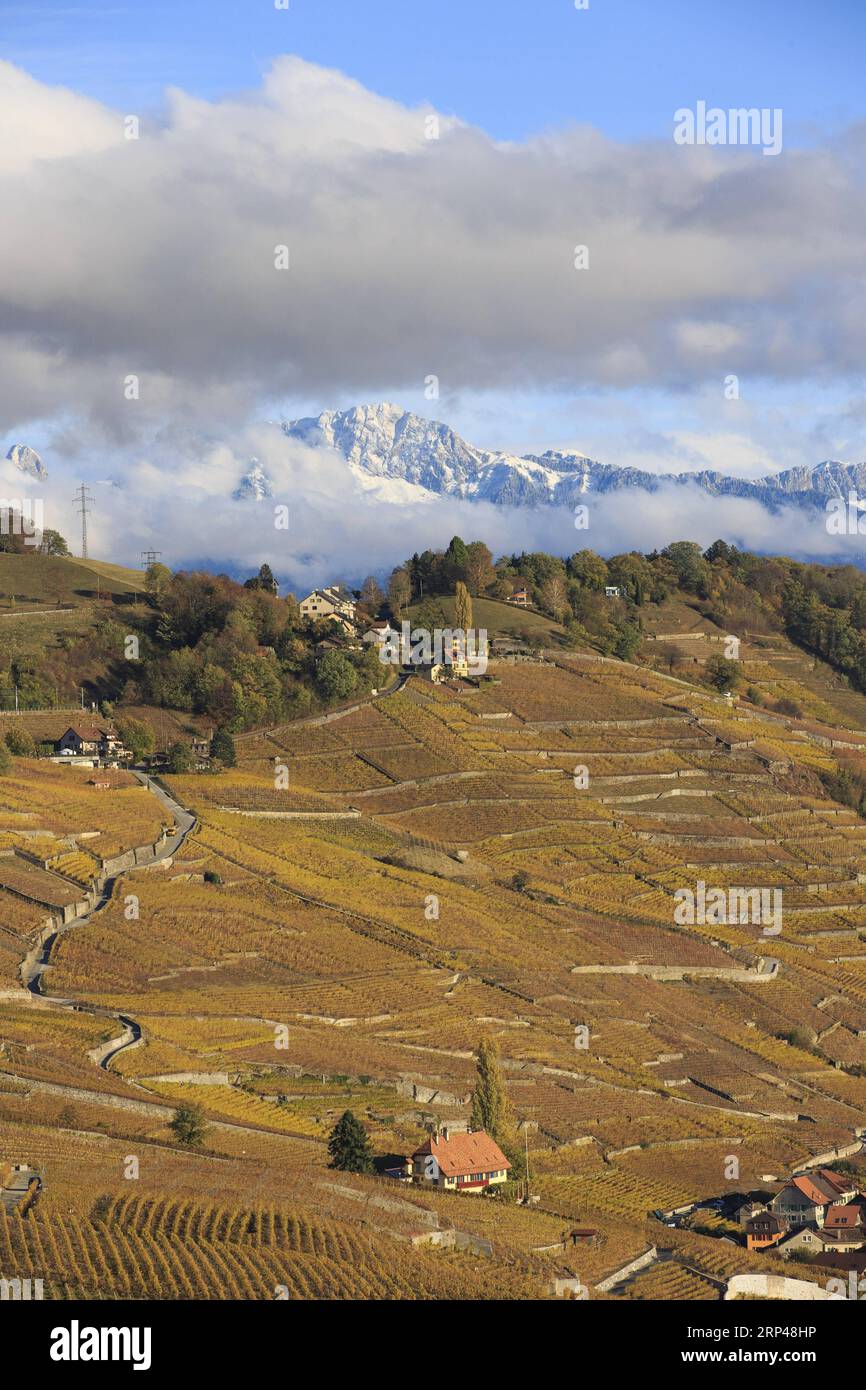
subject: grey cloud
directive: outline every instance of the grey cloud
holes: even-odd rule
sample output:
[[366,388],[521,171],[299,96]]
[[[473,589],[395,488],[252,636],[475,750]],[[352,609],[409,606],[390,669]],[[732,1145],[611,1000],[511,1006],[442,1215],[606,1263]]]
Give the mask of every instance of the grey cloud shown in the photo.
[[[0,157],[0,195],[7,213],[0,225],[0,416],[7,432],[35,417],[76,418],[103,432],[105,448],[148,438],[165,422],[240,423],[264,402],[290,395],[369,397],[417,387],[431,373],[453,392],[491,388],[648,385],[689,389],[729,371],[787,379],[858,372],[866,349],[863,139],[856,132],[830,149],[785,152],[772,161],[751,150],[684,149],[668,142],[623,146],[581,127],[520,145],[496,143],[479,131],[443,118],[439,141],[424,139],[425,112],[376,97],[342,75],[287,57],[276,62],[258,92],[212,104],[172,92],[163,124],[144,121],[138,142],[123,139],[122,114],[41,85],[5,64],[0,71],[0,136],[25,126],[29,139]],[[141,401],[124,402],[121,383],[128,372],[141,375]],[[573,270],[573,247],[590,247],[590,270]],[[291,270],[274,270],[274,247],[290,246]]]

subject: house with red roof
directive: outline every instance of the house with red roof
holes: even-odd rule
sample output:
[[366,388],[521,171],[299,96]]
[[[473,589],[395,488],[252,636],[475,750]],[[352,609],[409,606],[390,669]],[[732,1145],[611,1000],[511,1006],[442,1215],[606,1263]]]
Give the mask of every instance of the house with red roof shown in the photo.
[[857,1194],[857,1187],[848,1178],[829,1169],[819,1169],[815,1173],[798,1175],[785,1184],[772,1200],[771,1209],[789,1231],[798,1227],[809,1225],[823,1227],[828,1211],[835,1206],[848,1201]]
[[438,1135],[433,1135],[413,1153],[408,1162],[409,1174],[415,1183],[426,1184],[453,1191],[478,1193],[506,1181],[511,1165],[495,1141],[484,1130],[453,1132],[446,1127]]
[[825,1215],[824,1228],[826,1232],[860,1232],[866,1241],[866,1217],[863,1212],[866,1207],[866,1199],[860,1197],[848,1202],[836,1204],[830,1207]]

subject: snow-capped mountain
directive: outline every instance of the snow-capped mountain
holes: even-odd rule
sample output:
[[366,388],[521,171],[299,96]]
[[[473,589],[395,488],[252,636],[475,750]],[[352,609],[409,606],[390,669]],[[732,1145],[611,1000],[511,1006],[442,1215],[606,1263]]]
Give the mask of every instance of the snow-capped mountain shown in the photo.
[[410,490],[419,494],[452,496],[510,506],[573,506],[590,494],[629,491],[657,492],[661,486],[693,486],[711,495],[752,499],[775,512],[784,502],[823,511],[828,497],[866,496],[866,465],[827,461],[812,468],[794,468],[756,480],[735,479],[715,470],[663,475],[602,463],[579,453],[553,451],[522,456],[480,449],[468,443],[444,424],[423,418],[384,402],[282,423],[285,435],[314,447],[330,447],[343,457],[352,473],[368,488],[375,479],[383,496],[402,501]]
[[6,459],[23,472],[41,481],[46,480],[48,476],[47,470],[39,454],[29,446],[21,444],[14,444],[7,452]]
[[245,500],[261,501],[273,496],[273,487],[272,482],[268,474],[257,458],[253,457],[250,461],[250,466],[232,495],[236,500],[247,501]]

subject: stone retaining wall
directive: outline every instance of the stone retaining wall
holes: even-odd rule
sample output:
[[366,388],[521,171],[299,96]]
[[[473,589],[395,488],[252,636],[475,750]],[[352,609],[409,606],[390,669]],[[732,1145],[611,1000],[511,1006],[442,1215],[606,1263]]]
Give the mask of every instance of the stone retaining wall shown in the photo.
[[614,1286],[655,1262],[658,1257],[658,1252],[656,1246],[652,1245],[640,1255],[605,1278],[594,1286],[600,1292],[609,1292]]
[[789,1301],[843,1301],[843,1295],[829,1293],[818,1284],[778,1275],[762,1274],[744,1274],[733,1276],[729,1281],[724,1296],[724,1300],[732,1300],[739,1296],[752,1296]]

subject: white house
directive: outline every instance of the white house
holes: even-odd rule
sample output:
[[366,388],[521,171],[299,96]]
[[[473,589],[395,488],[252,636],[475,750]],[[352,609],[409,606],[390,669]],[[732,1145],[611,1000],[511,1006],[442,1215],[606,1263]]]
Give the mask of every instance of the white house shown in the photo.
[[351,591],[342,585],[333,585],[320,589],[314,590],[300,602],[299,607],[302,616],[310,620],[334,619],[346,625],[353,625],[355,618],[355,601]]
[[69,727],[58,741],[56,747],[58,754],[69,754],[79,757],[94,757],[114,760],[130,757],[129,751],[124,746],[121,738],[111,726],[91,723],[83,723]]

